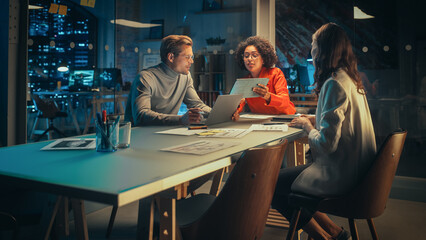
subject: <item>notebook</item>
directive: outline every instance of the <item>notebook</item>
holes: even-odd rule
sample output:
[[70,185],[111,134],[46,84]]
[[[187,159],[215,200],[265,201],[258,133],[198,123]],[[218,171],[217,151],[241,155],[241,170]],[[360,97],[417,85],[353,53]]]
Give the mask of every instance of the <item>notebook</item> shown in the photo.
[[236,95],[219,95],[208,117],[208,118],[201,122],[202,123],[208,126],[214,124],[230,121],[233,114],[236,110],[240,102],[243,97],[240,93]]

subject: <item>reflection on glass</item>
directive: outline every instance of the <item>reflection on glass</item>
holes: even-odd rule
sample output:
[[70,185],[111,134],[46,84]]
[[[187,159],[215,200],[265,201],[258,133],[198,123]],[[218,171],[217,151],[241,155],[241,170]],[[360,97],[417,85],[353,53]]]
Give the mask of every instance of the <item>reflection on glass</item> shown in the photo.
[[[87,46],[88,41],[95,42],[95,34],[96,18],[89,12],[81,6],[70,1],[58,0],[56,4],[67,5],[67,14],[63,15],[55,13],[48,13],[52,1],[42,0],[30,0],[30,5],[39,6],[43,8],[29,11],[29,25],[28,34],[33,43],[28,48],[28,73],[31,91],[39,91],[52,90],[57,87],[57,82],[64,79],[63,74],[57,71],[60,61],[66,62],[71,69],[85,68],[95,65],[95,55],[89,52]],[[75,43],[74,48],[71,43]]]

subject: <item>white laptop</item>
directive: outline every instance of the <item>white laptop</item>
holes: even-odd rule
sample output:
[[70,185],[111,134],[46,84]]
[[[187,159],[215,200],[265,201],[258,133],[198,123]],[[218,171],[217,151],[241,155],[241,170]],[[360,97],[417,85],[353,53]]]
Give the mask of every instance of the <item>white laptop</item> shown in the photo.
[[207,126],[224,122],[231,121],[231,119],[233,114],[236,110],[240,102],[243,97],[240,93],[236,95],[219,95],[207,119],[205,119],[200,123],[206,124]]

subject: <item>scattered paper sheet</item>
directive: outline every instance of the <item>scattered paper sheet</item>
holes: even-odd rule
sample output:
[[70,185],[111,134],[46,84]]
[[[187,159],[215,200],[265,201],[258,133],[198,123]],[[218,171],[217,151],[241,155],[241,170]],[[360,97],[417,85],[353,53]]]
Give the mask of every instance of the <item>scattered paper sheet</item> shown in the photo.
[[280,131],[284,132],[288,131],[288,125],[286,124],[268,125],[258,124],[251,124],[253,125],[249,128],[253,131]]
[[249,129],[213,129],[205,131],[197,134],[201,137],[206,137],[225,138],[240,138],[251,132],[251,130]]
[[198,155],[203,155],[231,147],[238,145],[240,143],[232,142],[223,142],[208,140],[199,140],[201,141],[197,141],[184,144],[161,149],[161,151],[167,151],[179,153],[182,153]]
[[246,114],[242,114],[241,113],[240,118],[257,119],[268,119],[273,117],[277,115],[270,115],[256,114],[244,113]]
[[95,149],[96,145],[96,143],[95,138],[67,138],[63,139],[59,139],[47,145],[40,150],[80,150],[91,149]]
[[195,130],[188,130],[187,126],[182,128],[175,128],[162,131],[157,132],[155,133],[164,134],[178,135],[187,136],[194,135],[201,132],[206,131],[205,129]]

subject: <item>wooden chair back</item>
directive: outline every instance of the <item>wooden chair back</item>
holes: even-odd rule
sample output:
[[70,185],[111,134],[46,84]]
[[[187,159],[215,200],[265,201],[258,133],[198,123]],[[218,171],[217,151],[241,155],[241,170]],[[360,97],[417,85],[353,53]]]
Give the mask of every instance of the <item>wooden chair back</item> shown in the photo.
[[262,236],[269,208],[271,203],[283,157],[288,141],[281,140],[278,144],[250,149],[245,152],[238,161],[230,175],[221,192],[207,211],[199,220],[189,226],[181,228],[184,239],[202,239],[243,240],[258,239]]
[[390,134],[382,145],[373,164],[372,165],[366,176],[358,186],[351,192],[343,197],[326,199],[320,202],[318,209],[319,211],[351,219],[370,219],[379,216],[384,212],[398,164],[403,148],[407,133],[408,132],[399,130]]

